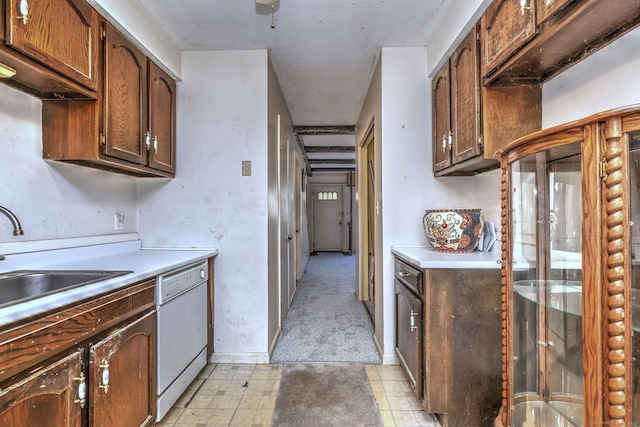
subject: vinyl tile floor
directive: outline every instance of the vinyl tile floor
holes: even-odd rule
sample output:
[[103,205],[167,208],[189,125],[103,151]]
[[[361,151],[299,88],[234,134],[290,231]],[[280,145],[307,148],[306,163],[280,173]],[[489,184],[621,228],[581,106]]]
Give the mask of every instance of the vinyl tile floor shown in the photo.
[[[270,426],[280,383],[283,365],[209,364],[203,370],[160,423],[154,425],[158,427],[170,427]],[[422,411],[401,368],[395,365],[365,365],[366,370],[382,421],[384,426],[414,426],[439,427],[439,423],[430,415]]]

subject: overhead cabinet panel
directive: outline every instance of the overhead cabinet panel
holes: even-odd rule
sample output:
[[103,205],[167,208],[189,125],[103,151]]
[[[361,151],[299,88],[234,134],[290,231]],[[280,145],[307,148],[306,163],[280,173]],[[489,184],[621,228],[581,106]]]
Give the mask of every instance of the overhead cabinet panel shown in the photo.
[[482,17],[483,24],[482,29],[483,51],[482,74],[486,75],[496,68],[523,46],[536,34],[536,21],[533,5],[536,0],[499,0],[492,3]]
[[98,27],[98,13],[82,0],[7,0],[7,30],[6,43],[13,48],[90,89],[96,90],[98,85],[97,70]]
[[147,65],[147,57],[120,33],[108,24],[106,28],[105,53],[105,104],[103,121],[106,125],[105,131],[106,141],[105,154],[136,163],[145,164],[148,153],[143,129],[146,129],[147,115],[147,109],[145,104],[147,97],[146,87]]

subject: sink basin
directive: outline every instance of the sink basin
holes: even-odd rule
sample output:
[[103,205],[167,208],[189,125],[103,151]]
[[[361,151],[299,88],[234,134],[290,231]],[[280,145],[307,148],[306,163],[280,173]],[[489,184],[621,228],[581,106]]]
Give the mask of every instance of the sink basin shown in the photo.
[[76,287],[93,283],[126,274],[131,273],[130,271],[61,270],[44,270],[40,271],[30,270],[19,270],[0,274],[0,307],[23,302],[29,300]]

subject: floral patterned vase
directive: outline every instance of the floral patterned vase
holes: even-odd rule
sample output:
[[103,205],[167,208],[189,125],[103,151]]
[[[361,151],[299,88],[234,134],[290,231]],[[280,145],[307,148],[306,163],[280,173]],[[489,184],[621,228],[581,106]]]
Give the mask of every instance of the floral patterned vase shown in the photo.
[[481,209],[443,209],[439,210],[427,210],[423,218],[423,223],[426,235],[430,243],[435,250],[443,252],[458,253],[465,253],[472,252],[476,247],[484,230],[484,219],[481,213]]

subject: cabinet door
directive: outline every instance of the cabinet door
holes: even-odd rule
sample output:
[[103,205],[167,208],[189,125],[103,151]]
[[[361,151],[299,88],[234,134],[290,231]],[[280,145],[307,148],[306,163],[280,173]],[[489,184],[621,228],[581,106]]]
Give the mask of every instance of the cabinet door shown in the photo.
[[577,0],[536,0],[536,7],[537,23],[538,25],[546,21],[551,18],[560,11],[572,3]]
[[103,340],[90,347],[89,375],[91,395],[89,421],[90,426],[96,427],[129,426],[127,427],[152,425],[155,419],[155,364],[154,343],[156,324],[156,312],[153,311],[143,317],[109,335]]
[[451,130],[453,142],[451,148],[451,163],[456,164],[473,157],[482,154],[480,136],[481,132],[479,66],[479,59],[477,39],[477,33],[473,29],[453,54],[450,60],[451,74]]
[[536,34],[535,8],[535,0],[495,0],[487,9],[481,20],[482,24],[482,43],[483,49],[482,72],[484,78],[523,46]]
[[450,145],[449,142],[451,137],[450,126],[451,117],[450,102],[450,74],[449,61],[447,61],[434,77],[432,81],[433,110],[432,114],[433,120],[433,172],[441,170],[451,165]]
[[26,378],[0,391],[0,425],[4,427],[80,427],[82,420],[83,402],[79,401],[86,395],[86,382],[83,372],[83,351],[79,350],[50,365],[38,370]]
[[98,29],[98,13],[82,0],[6,0],[7,4],[8,25],[7,44],[56,71],[93,90],[98,88],[97,69]]
[[148,150],[146,145],[152,141],[146,139],[144,134],[147,128],[147,59],[142,52],[111,25],[106,24],[105,55],[105,78],[103,118],[105,139],[104,154],[120,159],[143,165],[147,164]]
[[152,144],[149,154],[149,166],[151,167],[169,172],[175,172],[175,132],[176,110],[176,86],[175,81],[157,66],[153,62],[149,61],[149,83],[148,88],[149,94],[149,128]]
[[400,292],[397,295],[397,352],[404,366],[408,372],[414,388],[418,394],[418,398],[421,398],[422,390],[422,372],[421,365],[422,361],[421,352],[422,320],[422,301],[405,287],[396,281],[396,286]]

